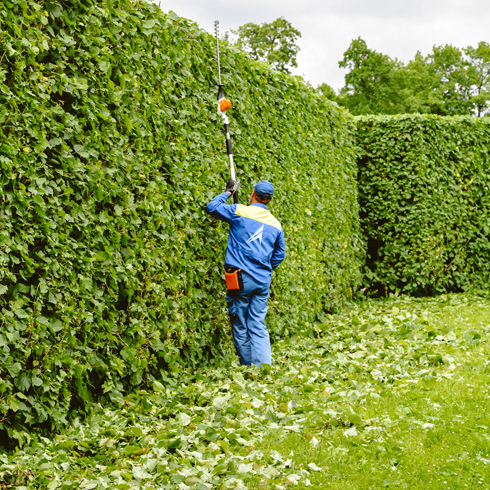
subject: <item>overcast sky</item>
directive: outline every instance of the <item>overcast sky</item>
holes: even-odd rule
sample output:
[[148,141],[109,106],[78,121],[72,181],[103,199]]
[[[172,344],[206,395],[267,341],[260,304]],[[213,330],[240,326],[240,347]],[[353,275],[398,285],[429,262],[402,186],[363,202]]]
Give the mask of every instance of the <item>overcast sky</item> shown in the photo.
[[450,44],[460,47],[476,46],[480,40],[490,42],[490,0],[192,0],[159,0],[163,11],[173,11],[179,15],[194,20],[205,30],[214,33],[214,20],[220,20],[221,32],[232,29],[249,22],[259,23],[270,22],[279,17],[284,17],[303,34],[299,42],[298,68],[295,72],[316,86],[325,81],[337,90],[343,86],[345,72],[337,66],[352,39],[361,36],[370,48],[406,62],[414,57],[418,50],[424,55],[431,51],[433,45]]

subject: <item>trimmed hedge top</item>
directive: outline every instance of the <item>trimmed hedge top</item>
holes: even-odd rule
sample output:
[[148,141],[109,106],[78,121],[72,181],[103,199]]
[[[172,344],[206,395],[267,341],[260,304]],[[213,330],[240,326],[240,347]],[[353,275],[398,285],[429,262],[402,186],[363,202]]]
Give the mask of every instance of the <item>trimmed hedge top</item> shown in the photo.
[[[37,424],[49,429],[58,426],[93,400],[108,397],[119,402],[126,391],[186,367],[212,362],[230,346],[221,269],[228,228],[206,216],[204,205],[224,188],[228,172],[223,133],[216,111],[214,39],[187,20],[162,13],[157,5],[125,0],[99,2],[11,0],[0,17],[0,188],[0,429],[17,438],[19,431]],[[233,104],[231,127],[243,197],[257,179],[271,179],[277,192],[271,209],[284,226],[288,257],[273,280],[269,324],[273,337],[311,328],[313,322],[351,296],[358,281],[361,260],[352,118],[296,79],[271,70],[267,65],[253,62],[233,48],[223,46],[223,81]]]
[[357,118],[357,133],[361,218],[363,233],[367,240],[367,265],[364,278],[366,286],[377,293],[398,292],[423,295],[490,287],[490,171],[490,118],[444,117],[429,115],[407,115],[403,116],[365,116]]

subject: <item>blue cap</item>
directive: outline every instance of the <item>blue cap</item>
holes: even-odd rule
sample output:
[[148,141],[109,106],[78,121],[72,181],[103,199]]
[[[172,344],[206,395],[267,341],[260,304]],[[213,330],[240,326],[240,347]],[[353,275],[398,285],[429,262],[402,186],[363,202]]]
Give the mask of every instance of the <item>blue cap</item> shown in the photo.
[[258,194],[262,197],[267,199],[273,197],[274,191],[273,185],[268,181],[266,180],[262,180],[253,185],[257,194]]

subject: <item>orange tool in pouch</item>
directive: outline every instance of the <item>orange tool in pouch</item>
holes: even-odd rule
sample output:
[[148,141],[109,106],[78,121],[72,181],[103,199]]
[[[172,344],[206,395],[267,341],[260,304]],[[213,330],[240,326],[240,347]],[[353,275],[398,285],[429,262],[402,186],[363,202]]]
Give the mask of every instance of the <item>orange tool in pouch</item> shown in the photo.
[[243,283],[242,274],[242,270],[234,267],[230,267],[225,270],[225,276],[226,280],[227,290],[243,290]]

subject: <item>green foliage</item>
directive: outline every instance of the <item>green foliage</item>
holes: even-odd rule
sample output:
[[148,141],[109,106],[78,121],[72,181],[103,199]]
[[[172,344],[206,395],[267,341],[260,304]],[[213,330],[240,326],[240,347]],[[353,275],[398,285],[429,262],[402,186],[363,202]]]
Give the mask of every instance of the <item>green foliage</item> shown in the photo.
[[[96,400],[122,400],[122,395],[137,386],[151,384],[154,376],[204,364],[227,354],[230,345],[222,273],[227,227],[205,215],[204,205],[224,188],[228,172],[222,125],[216,114],[215,57],[214,39],[188,20],[162,13],[156,4],[124,0],[100,2],[11,0],[0,17],[0,309],[0,440],[18,436],[23,427],[57,428]],[[360,250],[352,118],[298,81],[250,59],[234,48],[223,47],[223,80],[235,105],[231,115],[238,175],[245,190],[260,177],[273,181],[277,191],[273,210],[285,228],[288,257],[273,280],[269,324],[273,338],[291,333],[326,310],[334,309],[350,296],[358,281]]]
[[238,48],[244,51],[254,60],[258,60],[267,62],[275,69],[285,73],[290,73],[290,67],[297,67],[296,57],[299,51],[299,48],[296,43],[301,34],[298,30],[294,28],[290,22],[281,17],[270,23],[264,23],[260,25],[252,23],[248,23],[231,32],[239,37],[235,44]]
[[475,87],[472,97],[472,101],[475,107],[477,116],[481,116],[485,114],[490,106],[490,44],[486,42],[480,42],[477,48],[467,47],[466,53],[470,61],[469,74]]
[[489,475],[489,438],[490,324],[481,322],[490,316],[490,301],[471,295],[449,295],[431,299],[401,298],[366,302],[340,315],[332,315],[316,326],[311,336],[281,340],[274,346],[277,362],[271,369],[249,368],[234,365],[232,369],[207,369],[196,377],[172,376],[163,384],[155,380],[153,389],[136,391],[118,406],[95,406],[94,414],[82,422],[75,421],[54,438],[24,439],[21,449],[0,457],[0,481],[20,489],[69,489],[162,488],[176,490],[186,485],[194,489],[262,488],[271,490],[296,482],[297,488],[324,489],[328,473],[328,488],[383,489],[387,480],[402,489],[465,489],[463,482],[475,489],[480,476]]
[[412,294],[432,295],[439,292],[467,290],[473,287],[488,289],[490,285],[490,243],[488,238],[490,231],[490,177],[489,170],[490,120],[486,118],[423,116],[408,116],[369,116],[357,118],[357,133],[361,222],[367,245],[367,262],[364,279],[365,286],[379,294],[402,291]]
[[329,85],[325,83],[321,83],[317,88],[317,92],[318,91],[329,100],[336,101],[337,99],[337,95],[334,89]]
[[363,114],[395,114],[402,111],[399,102],[396,87],[393,81],[393,75],[398,65],[386,55],[377,52],[368,48],[366,42],[360,38],[354,40],[344,54],[343,60],[339,62],[339,66],[349,71],[345,76],[345,86],[342,90],[339,99],[344,106],[348,108],[351,113],[356,115]]
[[428,56],[429,70],[432,75],[433,82],[428,84],[427,90],[431,91],[435,91],[440,100],[437,108],[431,112],[441,115],[445,115],[472,114],[471,93],[471,85],[472,81],[468,75],[468,63],[460,49],[451,45],[445,45],[443,46],[433,46],[433,52]]
[[472,115],[481,116],[487,113],[490,107],[490,45],[482,41],[477,48],[469,47],[463,50],[450,45],[434,46],[432,52],[424,57],[419,53],[406,65],[383,54],[370,49],[362,38],[354,39],[344,54],[343,60],[339,62],[339,66],[348,70],[345,79],[345,85],[340,94],[338,101],[356,115],[375,114],[429,113],[441,115]]

